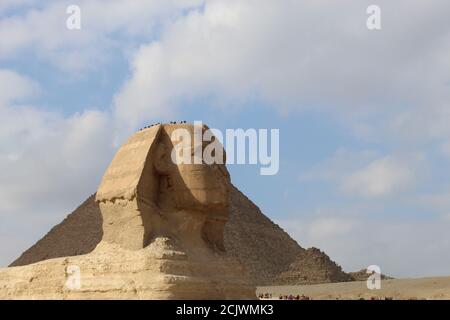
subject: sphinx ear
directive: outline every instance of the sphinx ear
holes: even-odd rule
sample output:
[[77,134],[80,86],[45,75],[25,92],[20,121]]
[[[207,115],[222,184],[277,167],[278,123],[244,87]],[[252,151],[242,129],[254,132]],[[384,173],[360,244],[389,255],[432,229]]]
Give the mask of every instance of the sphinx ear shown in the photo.
[[154,156],[154,165],[155,169],[159,174],[164,175],[168,175],[170,171],[170,163],[171,159],[170,157],[170,153],[167,147],[163,143],[159,143],[157,146]]

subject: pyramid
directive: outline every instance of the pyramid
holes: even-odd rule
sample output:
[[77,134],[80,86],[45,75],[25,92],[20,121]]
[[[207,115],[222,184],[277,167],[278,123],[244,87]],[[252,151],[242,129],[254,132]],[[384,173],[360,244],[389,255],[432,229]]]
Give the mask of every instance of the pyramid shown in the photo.
[[[230,196],[230,218],[225,227],[225,246],[228,253],[242,262],[247,268],[254,283],[262,285],[271,284],[274,278],[286,269],[304,249],[284,231],[263,214],[258,207],[240,192],[237,188],[233,187]],[[99,206],[95,201],[95,195],[92,195],[62,222],[56,226],[34,245],[23,253],[18,259],[11,263],[10,267],[26,265],[53,258],[82,255],[93,251],[102,238],[102,219]]]
[[350,275],[342,271],[341,267],[334,262],[323,252],[319,249],[314,247],[306,250],[299,254],[296,259],[292,262],[287,270],[278,275],[275,281],[278,285],[299,285],[320,283],[327,279],[327,282],[345,282],[354,280]]
[[[318,253],[312,249],[305,250],[280,227],[263,214],[256,205],[235,187],[233,187],[230,194],[230,218],[225,227],[225,248],[230,255],[236,258],[246,267],[253,284],[261,286],[270,285],[340,282],[349,280],[349,276],[323,252]],[[102,238],[102,219],[99,207],[95,200],[95,194],[89,198],[63,221],[50,230],[44,237],[26,251],[9,266],[23,266],[49,259],[62,257],[82,255],[93,251]]]
[[[368,278],[373,272],[368,272],[366,268],[355,272],[350,272],[348,273],[352,280],[353,281],[366,281]],[[395,278],[384,274],[380,274],[381,281],[382,280],[388,280],[395,279]]]

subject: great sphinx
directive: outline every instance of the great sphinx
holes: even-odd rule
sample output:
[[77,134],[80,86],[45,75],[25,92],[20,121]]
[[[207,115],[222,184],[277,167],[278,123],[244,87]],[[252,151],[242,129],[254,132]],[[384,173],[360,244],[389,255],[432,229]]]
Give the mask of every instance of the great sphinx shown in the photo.
[[[194,135],[195,127],[189,124],[167,124],[152,126],[137,132],[119,149],[104,175],[96,195],[103,220],[103,238],[94,251],[86,255],[53,259],[26,266],[0,270],[0,298],[90,299],[255,299],[255,288],[249,284],[246,271],[238,262],[227,255],[224,245],[223,230],[228,218],[230,178],[224,163],[177,163],[173,161],[173,149],[182,142],[174,133],[179,128]],[[183,150],[191,151],[193,156],[197,147],[204,149],[204,145],[196,146],[193,138]],[[79,276],[79,285],[75,288],[67,283],[75,276]],[[76,270],[79,274],[73,275],[70,270]],[[208,129],[202,126],[202,132]]]

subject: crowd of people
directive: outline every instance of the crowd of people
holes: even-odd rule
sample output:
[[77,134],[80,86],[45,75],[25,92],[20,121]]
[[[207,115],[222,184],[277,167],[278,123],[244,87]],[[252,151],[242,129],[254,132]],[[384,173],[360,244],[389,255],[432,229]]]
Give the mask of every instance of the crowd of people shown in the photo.
[[[280,295],[278,299],[281,300],[312,300],[311,298],[302,294],[303,295]],[[272,293],[260,293],[258,296],[259,299],[271,299],[273,298]]]
[[[138,130],[140,131],[150,128],[157,125],[161,125],[163,123],[160,122],[152,124]],[[178,121],[180,122],[174,121],[170,121],[169,124],[187,124],[187,121]]]
[[272,294],[270,293],[260,293],[258,296],[259,299],[272,299]]
[[[295,295],[289,294],[291,295],[279,295],[278,299],[281,300],[313,300],[313,298],[305,295],[304,294],[300,295]],[[368,297],[360,297],[359,300],[394,300],[394,297],[390,296],[378,297],[380,296],[372,296]],[[273,296],[272,293],[259,293],[257,297],[261,300],[273,300]],[[411,297],[406,300],[423,300],[416,297]],[[339,300],[341,299],[337,297],[334,299]]]
[[295,295],[297,296],[291,295],[281,295],[279,296],[279,300],[313,300],[308,296],[306,296],[302,294],[303,295]]

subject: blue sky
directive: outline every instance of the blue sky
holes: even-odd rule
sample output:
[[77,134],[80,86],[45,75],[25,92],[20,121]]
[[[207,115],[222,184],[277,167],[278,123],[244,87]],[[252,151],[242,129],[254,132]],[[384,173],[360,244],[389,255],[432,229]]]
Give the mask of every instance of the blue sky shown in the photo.
[[[102,0],[66,1],[4,0],[0,5],[0,193],[0,264],[5,266],[96,190],[102,174],[120,143],[130,134],[143,125],[159,121],[200,120],[214,128],[280,129],[280,172],[274,176],[260,176],[258,166],[229,165],[233,182],[261,208],[264,213],[283,227],[304,247],[318,246],[350,272],[376,263],[384,273],[403,277],[414,276],[447,275],[450,268],[450,177],[448,163],[450,156],[449,104],[450,66],[450,5],[445,1],[380,1],[382,30],[370,31],[366,27],[368,1],[273,1],[195,0],[149,1]],[[66,7],[72,4],[80,5],[82,29],[70,31],[66,27]]]

